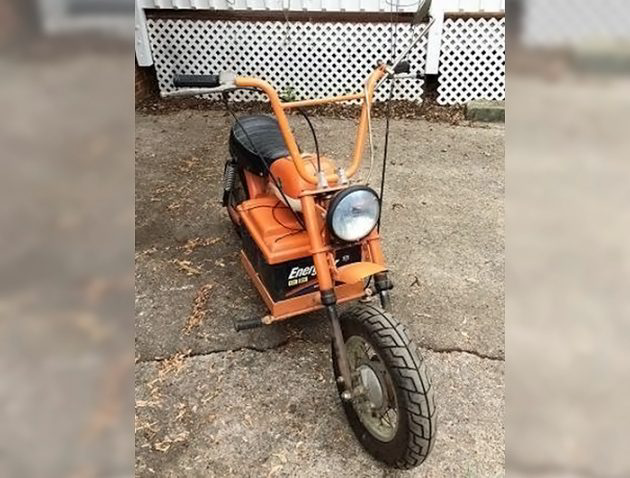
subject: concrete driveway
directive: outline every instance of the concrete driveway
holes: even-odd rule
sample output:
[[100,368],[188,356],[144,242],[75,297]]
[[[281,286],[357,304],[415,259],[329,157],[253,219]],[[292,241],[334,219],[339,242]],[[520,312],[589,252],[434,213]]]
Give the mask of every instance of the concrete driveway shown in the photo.
[[[413,476],[504,476],[504,342],[503,127],[453,126],[416,120],[393,121],[383,224],[384,245],[395,285],[394,310],[424,354],[434,381],[439,411],[439,435],[433,453],[424,465],[407,473],[384,468],[363,451],[346,424],[332,380],[327,321],[318,313],[265,329],[237,333],[232,330],[232,317],[253,317],[265,311],[238,260],[239,244],[219,200],[230,120],[221,112],[188,110],[159,115],[137,114],[136,131],[136,472],[138,476],[298,476],[302,477]],[[347,159],[356,122],[329,118],[313,118],[324,154]],[[312,141],[299,117],[293,119],[303,150],[312,149]],[[383,122],[376,119],[377,159],[380,163]]]

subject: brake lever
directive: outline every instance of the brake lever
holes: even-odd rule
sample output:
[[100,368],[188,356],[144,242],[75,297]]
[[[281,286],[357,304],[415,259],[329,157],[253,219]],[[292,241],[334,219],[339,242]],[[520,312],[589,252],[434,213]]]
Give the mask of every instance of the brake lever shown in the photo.
[[393,77],[398,66],[404,59],[415,45],[424,37],[429,33],[430,29],[436,21],[435,17],[430,16],[428,23],[416,38],[412,40],[412,41],[402,53],[393,61],[392,65],[386,65],[385,70],[387,74],[381,78],[375,87],[375,90],[379,88],[388,78]]
[[169,92],[161,92],[160,94],[162,98],[169,98],[194,96],[217,93],[221,93],[236,89],[237,88],[235,83],[237,75],[230,71],[223,71],[219,73],[219,80],[220,86],[213,88],[181,88],[175,91]]
[[234,89],[234,85],[222,85],[215,88],[181,88],[175,91],[169,92],[161,92],[160,94],[162,98],[170,98],[183,97],[203,95],[216,93],[220,93]]
[[398,80],[421,80],[426,78],[425,74],[421,72],[417,72],[415,73],[403,74],[395,75],[395,79]]

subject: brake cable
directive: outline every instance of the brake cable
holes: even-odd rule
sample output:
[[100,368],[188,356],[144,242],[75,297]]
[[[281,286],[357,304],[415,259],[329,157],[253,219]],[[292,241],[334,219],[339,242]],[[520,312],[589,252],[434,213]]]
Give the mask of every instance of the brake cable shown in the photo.
[[369,185],[370,180],[373,168],[374,160],[374,150],[373,137],[371,117],[371,103],[368,92],[367,83],[364,87],[364,100],[366,108],[367,116],[368,135],[370,154],[370,163],[368,173],[366,179],[366,185]]
[[[386,117],[386,121],[384,137],[384,145],[383,158],[379,199],[379,215],[377,225],[377,230],[380,234],[381,221],[383,209],[383,201],[386,172],[388,150],[391,112],[391,103],[395,86],[396,78],[392,73],[391,76],[391,84],[387,100]],[[394,59],[396,52],[396,48],[398,11],[396,8],[396,25],[394,28],[394,4],[390,4],[391,51],[391,58]]]
[[[393,71],[389,76],[392,82],[390,88],[387,100],[385,132],[384,137],[384,146],[379,199],[379,216],[376,229],[380,232],[384,191],[386,172],[389,137],[391,113],[391,104],[393,97],[396,79]],[[431,18],[428,24],[417,39],[411,42],[407,49],[403,51],[399,57],[395,60],[396,47],[396,43],[398,35],[398,11],[396,8],[396,26],[394,29],[394,3],[391,1],[390,6],[391,49],[391,54],[393,63],[392,68],[396,66],[398,61],[403,59],[415,45],[432,25],[435,20]],[[410,36],[413,40],[413,32],[415,28],[415,24],[413,21],[410,26]],[[377,87],[388,77],[383,77],[377,85]],[[368,119],[368,129],[371,130],[371,124],[369,116]]]
[[321,165],[319,145],[315,129],[309,118],[305,112],[300,108],[296,108],[297,112],[303,116],[307,123],[311,131],[314,141],[315,148],[316,152],[317,162],[317,172],[320,173],[321,171]]

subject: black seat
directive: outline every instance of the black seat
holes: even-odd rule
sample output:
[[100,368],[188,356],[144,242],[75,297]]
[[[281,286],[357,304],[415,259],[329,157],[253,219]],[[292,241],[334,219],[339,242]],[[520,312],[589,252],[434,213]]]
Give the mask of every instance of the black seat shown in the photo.
[[290,156],[276,120],[270,116],[257,116],[246,116],[239,118],[239,123],[235,123],[231,129],[229,141],[230,153],[243,167],[259,175],[267,175],[267,169],[261,162],[261,156],[268,168],[276,160],[283,157]]

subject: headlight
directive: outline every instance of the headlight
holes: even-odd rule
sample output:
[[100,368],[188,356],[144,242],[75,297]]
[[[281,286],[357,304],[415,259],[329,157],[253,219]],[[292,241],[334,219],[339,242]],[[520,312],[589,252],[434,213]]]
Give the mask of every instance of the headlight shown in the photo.
[[338,193],[332,200],[329,207],[327,215],[327,224],[330,231],[338,238],[344,241],[351,242],[357,241],[367,236],[375,227],[379,218],[380,208],[377,194],[371,189],[365,186],[352,186]]

